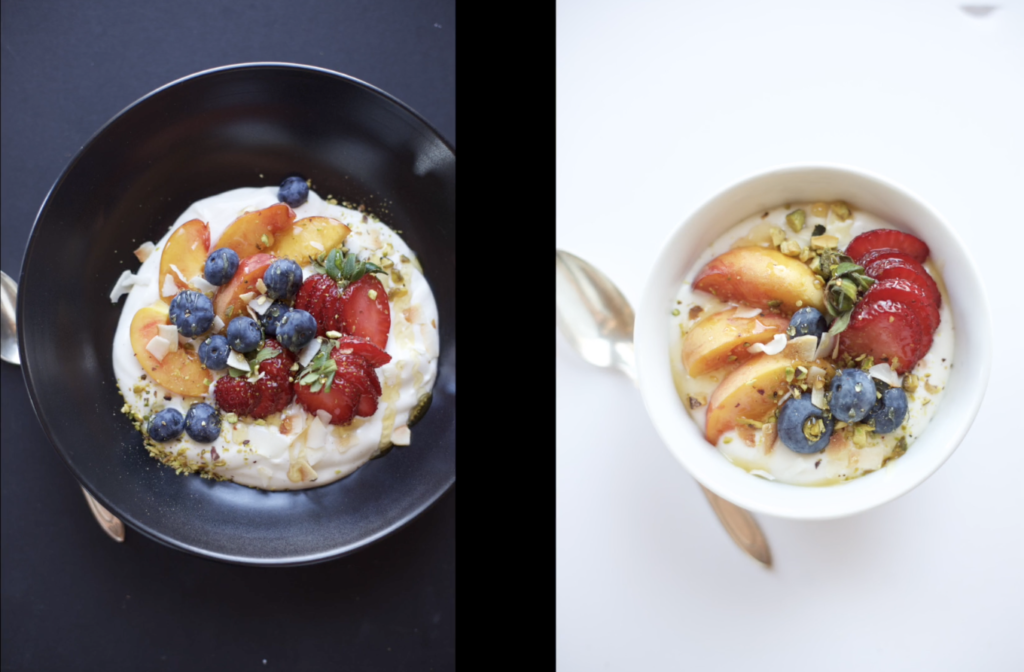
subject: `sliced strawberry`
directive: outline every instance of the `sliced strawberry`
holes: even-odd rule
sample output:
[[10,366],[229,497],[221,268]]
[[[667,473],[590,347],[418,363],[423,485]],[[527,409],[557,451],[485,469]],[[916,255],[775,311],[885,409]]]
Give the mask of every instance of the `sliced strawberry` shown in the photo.
[[346,289],[343,295],[344,304],[342,308],[345,333],[366,338],[382,350],[386,348],[391,325],[390,307],[387,293],[381,281],[372,275],[366,275]]
[[869,252],[884,248],[890,248],[910,255],[920,262],[924,262],[929,254],[928,246],[921,240],[913,235],[892,229],[877,229],[862,234],[854,238],[846,248],[846,254],[858,262]]
[[257,403],[255,387],[244,378],[233,378],[229,376],[218,379],[215,390],[215,397],[218,405],[223,413],[234,413],[240,416],[247,416]]
[[852,356],[867,355],[873,357],[875,363],[889,362],[900,375],[909,371],[931,347],[932,336],[926,333],[913,309],[899,302],[888,300],[868,301],[862,300],[854,310],[848,327],[840,336],[840,350]]
[[371,417],[377,412],[378,406],[378,399],[375,397],[367,395],[363,395],[360,400],[357,410],[357,415],[360,417]]
[[296,299],[295,308],[309,312],[316,319],[318,326],[318,336],[325,336],[327,331],[343,332],[342,295],[336,282],[326,275],[318,274],[310,277],[303,284]]
[[331,354],[338,367],[335,380],[341,378],[355,386],[360,390],[361,395],[357,410],[357,415],[364,417],[372,416],[377,410],[377,401],[380,395],[379,381],[374,370],[363,357],[352,354],[339,354],[339,347]]
[[920,263],[907,255],[895,254],[890,256],[872,261],[865,268],[865,274],[877,280],[884,280],[897,278],[911,281],[924,290],[937,308],[941,307],[941,295],[935,282]]
[[323,410],[332,415],[331,424],[346,425],[354,419],[362,395],[360,389],[343,378],[336,376],[329,392],[324,388],[317,392],[312,392],[310,387],[296,383],[294,387],[297,399],[307,411],[314,414],[319,410]]
[[869,252],[863,255],[861,259],[856,262],[861,266],[865,267],[877,260],[893,257],[897,257],[909,259],[916,262],[916,259],[905,253],[892,248],[880,248]]
[[880,281],[875,283],[864,296],[864,301],[879,300],[890,300],[902,303],[913,309],[927,333],[933,334],[939,323],[939,313],[932,300],[926,292],[918,285],[909,281],[895,278]]
[[333,351],[339,355],[355,354],[363,357],[374,369],[385,365],[391,361],[392,357],[368,339],[356,336],[346,336],[339,340],[339,346]]

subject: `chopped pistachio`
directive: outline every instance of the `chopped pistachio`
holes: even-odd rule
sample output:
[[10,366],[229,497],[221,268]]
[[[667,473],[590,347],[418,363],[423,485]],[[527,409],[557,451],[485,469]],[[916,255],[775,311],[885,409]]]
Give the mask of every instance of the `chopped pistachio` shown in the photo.
[[688,395],[688,402],[691,409],[699,408],[706,404],[707,400],[706,394],[701,393],[696,395]]
[[773,246],[777,248],[786,240],[786,236],[784,231],[778,227],[771,227],[770,234],[772,241]]
[[749,427],[756,429],[762,429],[763,423],[754,420],[740,417],[739,422]]
[[799,209],[789,213],[786,217],[787,224],[794,232],[799,233],[804,227],[806,216],[804,210]]
[[768,306],[770,311],[777,312],[782,304],[782,300],[772,300],[768,301]]
[[787,382],[792,382],[795,374],[795,370],[791,367],[787,366],[785,370],[785,376]]
[[805,378],[808,374],[808,369],[803,366],[797,366],[797,379],[801,379]]
[[867,433],[870,428],[866,425],[858,423],[859,424],[854,425],[854,432],[852,437],[852,441],[855,446],[862,449],[867,443]]
[[702,313],[704,309],[700,306],[694,305],[696,306],[691,307],[689,311],[688,316],[690,320],[695,320]]
[[919,379],[917,375],[909,374],[904,377],[902,385],[904,390],[909,393],[913,393],[917,391],[919,383]]
[[872,366],[874,365],[874,361],[872,356],[863,357],[863,360],[861,364],[861,369],[865,371],[869,371]]
[[678,308],[674,308],[676,309],[673,309],[671,314],[674,316],[679,316],[680,314],[680,312]]
[[821,268],[821,263],[820,257],[816,256],[811,259],[809,266],[810,269],[815,272],[820,272]]
[[928,393],[933,395],[939,392],[941,389],[940,387],[933,385],[928,381],[926,379],[925,384],[925,388]]
[[371,290],[367,293],[371,301],[376,301],[378,294],[376,290]]
[[723,443],[728,444],[732,442],[732,437],[726,437],[723,439]]
[[797,241],[791,240],[786,240],[780,247],[780,251],[784,254],[791,257],[797,257],[801,251],[801,246]]
[[837,201],[831,204],[831,212],[841,221],[845,221],[851,217],[850,207],[843,201]]
[[797,399],[801,398],[801,392],[799,388],[794,386],[791,390],[793,397]]
[[821,249],[838,248],[838,237],[828,234],[811,237],[811,246],[816,249]]
[[811,215],[818,217],[827,217],[829,209],[829,205],[823,202],[819,202],[811,205]]

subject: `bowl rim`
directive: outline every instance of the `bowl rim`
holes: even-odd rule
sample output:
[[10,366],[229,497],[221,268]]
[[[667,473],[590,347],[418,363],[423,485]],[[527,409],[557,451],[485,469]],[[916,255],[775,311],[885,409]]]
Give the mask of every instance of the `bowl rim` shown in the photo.
[[[417,518],[452,490],[456,479],[454,471],[445,484],[406,515],[376,533],[350,544],[323,552],[283,558],[261,558],[218,552],[192,546],[152,529],[132,516],[126,515],[111,501],[95,490],[59,445],[50,427],[43,420],[41,400],[37,392],[26,347],[25,320],[19,319],[17,323],[18,345],[22,372],[31,405],[44,434],[80,486],[134,531],[167,547],[200,557],[237,565],[272,567],[304,566],[341,558],[382,540]],[[259,61],[224,65],[196,72],[174,80],[143,95],[122,109],[96,130],[67,163],[46,194],[33,221],[23,255],[18,284],[17,314],[22,315],[26,309],[23,288],[28,266],[27,261],[37,241],[37,230],[55,192],[82,158],[108,129],[125,115],[150,99],[169,89],[190,81],[227,72],[246,70],[275,69],[313,72],[342,80],[362,88],[407,112],[420,122],[455,156],[457,152],[451,142],[411,106],[376,86],[355,77],[325,68],[295,63],[271,61]]]
[[[902,496],[928,478],[949,458],[966,435],[983,401],[991,369],[991,314],[981,274],[956,230],[921,197],[897,182],[862,169],[836,163],[809,162],[784,164],[752,172],[714,192],[681,221],[662,243],[644,289],[635,324],[635,344],[639,386],[647,412],[669,451],[700,483],[717,494],[749,510],[785,518],[815,520],[832,519],[860,513]],[[971,356],[979,360],[964,374],[962,368],[954,369],[955,380],[969,382],[968,403],[952,409],[945,407],[946,415],[955,416],[951,433],[923,435],[914,441],[932,449],[915,474],[894,487],[885,469],[827,488],[792,485],[755,478],[720,458],[727,471],[706,461],[697,451],[706,451],[709,445],[678,399],[667,364],[669,329],[662,300],[667,290],[673,298],[678,290],[678,278],[690,273],[692,266],[673,273],[665,270],[679,267],[678,251],[696,248],[699,232],[706,237],[713,231],[715,238],[742,218],[734,218],[720,226],[700,223],[716,208],[765,181],[803,173],[829,173],[878,188],[875,198],[880,201],[885,191],[924,213],[960,254],[944,267],[943,276],[955,268],[969,280],[970,302],[956,301],[957,344],[969,339],[972,344]],[[793,499],[819,503],[823,508],[803,508],[793,505]],[[970,310],[971,322],[965,326],[962,314]],[[672,402],[667,400],[666,379]],[[872,212],[871,204],[865,204],[864,210]]]

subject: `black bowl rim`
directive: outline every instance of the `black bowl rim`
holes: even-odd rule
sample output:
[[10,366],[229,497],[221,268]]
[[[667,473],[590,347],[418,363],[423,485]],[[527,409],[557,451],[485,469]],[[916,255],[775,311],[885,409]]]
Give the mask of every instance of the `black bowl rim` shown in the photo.
[[[47,424],[43,421],[38,397],[28,363],[25,347],[24,320],[18,320],[19,355],[22,363],[21,367],[32,407],[47,438],[79,484],[132,530],[168,547],[204,558],[240,565],[272,567],[302,566],[333,560],[355,552],[385,538],[403,527],[431,507],[452,488],[455,482],[454,472],[444,487],[408,515],[376,534],[349,545],[321,553],[302,557],[276,558],[253,558],[214,552],[188,545],[153,530],[131,517],[121,514],[117,507],[91,487],[58,443]],[[455,148],[440,132],[413,108],[396,97],[369,83],[346,74],[315,66],[283,62],[250,62],[217,67],[197,72],[173,81],[146,94],[124,108],[99,128],[68,163],[47,193],[33,223],[22,261],[19,290],[25,279],[26,262],[35,245],[37,228],[50,203],[52,196],[78,162],[106,130],[123,116],[144,102],[168,89],[189,81],[230,71],[268,69],[295,70],[315,72],[353,84],[378,96],[406,111],[431,131],[454,156]],[[17,314],[25,314],[24,292],[18,291]]]

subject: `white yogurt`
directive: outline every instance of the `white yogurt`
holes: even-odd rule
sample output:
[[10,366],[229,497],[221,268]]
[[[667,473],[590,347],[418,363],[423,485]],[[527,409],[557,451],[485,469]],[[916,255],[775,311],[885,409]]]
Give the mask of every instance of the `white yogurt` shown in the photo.
[[[295,210],[298,219],[317,216],[337,219],[353,230],[344,245],[363,259],[378,259],[385,251],[405,280],[406,295],[391,303],[392,324],[387,349],[393,361],[377,370],[384,391],[375,416],[355,419],[349,426],[329,426],[323,447],[311,448],[306,441],[313,418],[296,401],[258,426],[251,418],[232,424],[223,421],[221,435],[214,443],[199,444],[185,434],[176,441],[146,444],[153,456],[183,472],[195,472],[249,486],[272,490],[318,487],[347,476],[391,444],[394,432],[403,437],[410,414],[424,394],[430,393],[435,382],[439,352],[438,313],[434,297],[413,252],[395,231],[363,213],[328,203],[311,190],[308,202]],[[113,343],[114,370],[125,402],[124,411],[138,422],[169,406],[185,413],[196,398],[187,400],[146,379],[130,343],[130,324],[136,312],[161,300],[158,277],[161,252],[172,232],[186,222],[196,218],[209,223],[212,249],[226,228],[242,214],[277,204],[277,187],[239,189],[196,202],[181,215],[137,273],[138,278],[125,303]],[[304,461],[315,471],[317,479],[296,481],[296,466]],[[388,291],[396,287],[391,278],[378,275]],[[205,401],[215,405],[212,384]],[[211,380],[227,372],[210,372]]]
[[[812,486],[839,483],[881,468],[892,454],[899,439],[905,437],[910,451],[914,441],[924,430],[939,405],[952,363],[954,332],[948,297],[938,272],[930,260],[924,265],[937,283],[942,295],[941,318],[931,348],[910,373],[920,378],[917,392],[908,395],[908,415],[902,426],[888,435],[869,433],[867,445],[858,449],[848,438],[846,431],[835,431],[831,443],[823,452],[806,455],[793,452],[778,438],[769,447],[761,430],[743,430],[751,445],[734,429],[720,436],[717,447],[727,459],[756,476],[787,483]],[[817,224],[827,225],[827,233],[838,237],[840,249],[844,249],[855,235],[878,228],[900,228],[862,211],[852,210],[852,220],[839,221],[830,213],[827,218],[812,216],[810,204],[790,204],[754,214],[731,228],[714,241],[696,262],[677,294],[674,307],[680,314],[669,317],[672,373],[680,399],[703,433],[705,426],[707,402],[716,387],[737,365],[732,365],[695,378],[687,374],[681,357],[684,334],[702,318],[733,306],[705,292],[693,290],[691,284],[698,272],[712,259],[741,244],[739,239],[749,236],[754,238],[768,226],[780,227],[789,239],[808,247],[813,229]],[[785,223],[786,214],[798,208],[805,209],[806,224],[800,233],[794,233]],[[704,310],[691,321],[689,314],[694,305]],[[689,402],[691,396],[705,403],[694,409]]]

